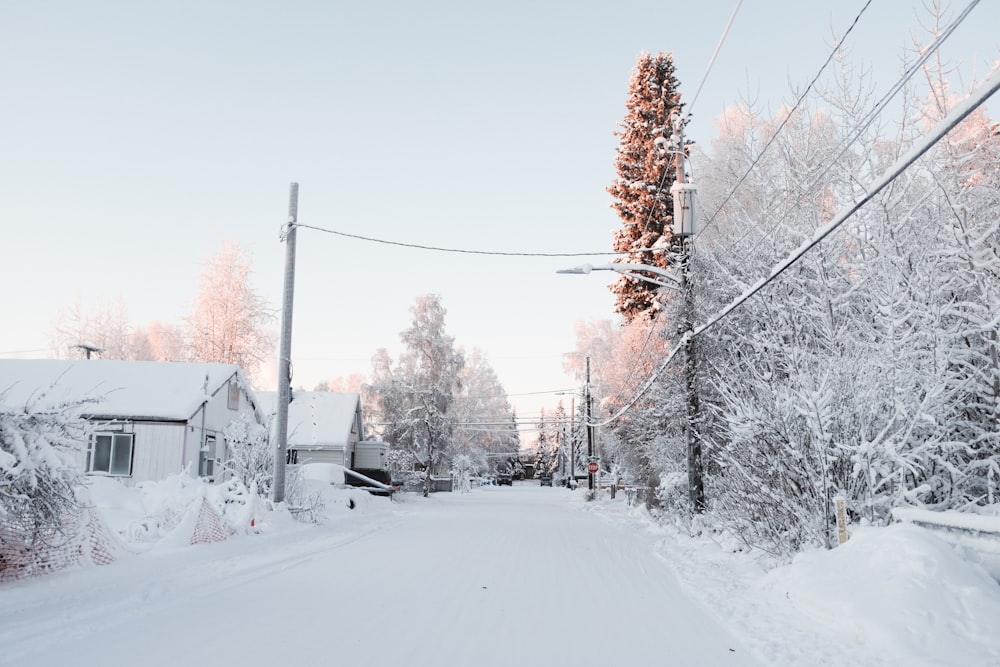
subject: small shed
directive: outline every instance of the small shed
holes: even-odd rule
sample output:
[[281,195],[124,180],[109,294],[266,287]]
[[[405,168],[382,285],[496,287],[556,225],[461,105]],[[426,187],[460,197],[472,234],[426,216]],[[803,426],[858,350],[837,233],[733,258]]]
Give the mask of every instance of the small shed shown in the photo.
[[[292,400],[288,407],[287,444],[290,459],[300,464],[310,462],[333,463],[349,468],[356,468],[357,445],[363,432],[363,421],[359,394],[348,392],[322,392],[292,391]],[[267,414],[274,415],[277,409],[278,392],[258,392],[257,396]]]
[[262,414],[257,411],[255,398],[240,368],[229,364],[107,360],[11,360],[0,360],[0,402],[9,407],[23,407],[30,402],[39,408],[64,402],[96,401],[83,409],[83,416],[93,423],[92,439],[80,450],[80,466],[87,474],[115,477],[128,484],[144,481],[158,481],[182,471],[212,480],[221,475],[222,464],[227,457],[223,430],[243,412],[250,412],[262,423]]

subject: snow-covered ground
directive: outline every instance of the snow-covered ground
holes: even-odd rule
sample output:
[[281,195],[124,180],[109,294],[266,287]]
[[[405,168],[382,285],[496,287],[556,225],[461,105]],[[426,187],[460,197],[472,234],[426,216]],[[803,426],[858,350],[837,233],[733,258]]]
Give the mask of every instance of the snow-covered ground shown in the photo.
[[959,666],[1000,666],[1000,585],[924,529],[909,525],[855,531],[849,543],[832,551],[802,554],[792,565],[765,572],[760,561],[706,537],[692,538],[651,522],[642,510],[626,508],[622,498],[585,502],[584,490],[540,487],[534,481],[423,498],[403,493],[398,503],[313,480],[325,499],[322,525],[301,524],[274,512],[255,522],[254,531],[218,543],[187,545],[191,527],[184,517],[202,492],[195,484],[176,479],[137,490],[100,480],[93,488],[93,499],[110,526],[129,539],[130,552],[111,565],[75,568],[43,577],[0,584],[0,665],[297,665],[618,665]]

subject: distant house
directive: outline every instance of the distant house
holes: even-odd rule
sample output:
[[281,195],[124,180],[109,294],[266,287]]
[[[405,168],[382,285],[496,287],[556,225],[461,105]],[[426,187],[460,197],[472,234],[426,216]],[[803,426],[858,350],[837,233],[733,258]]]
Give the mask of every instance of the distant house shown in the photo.
[[[362,442],[363,430],[363,418],[359,393],[292,391],[292,401],[288,407],[287,442],[289,459],[298,463],[317,462],[335,463],[351,469],[381,469],[385,453],[385,443],[372,443]],[[258,392],[257,396],[265,413],[274,414],[277,408],[277,392]]]
[[243,412],[251,412],[259,422],[263,415],[257,411],[255,398],[238,366],[225,364],[102,360],[0,360],[0,402],[9,406],[23,406],[30,400],[40,401],[40,407],[65,401],[98,400],[84,408],[83,415],[95,425],[92,438],[80,455],[80,466],[89,474],[118,477],[127,484],[144,481],[157,481],[187,469],[191,474],[213,479],[219,474],[227,452],[222,430]]

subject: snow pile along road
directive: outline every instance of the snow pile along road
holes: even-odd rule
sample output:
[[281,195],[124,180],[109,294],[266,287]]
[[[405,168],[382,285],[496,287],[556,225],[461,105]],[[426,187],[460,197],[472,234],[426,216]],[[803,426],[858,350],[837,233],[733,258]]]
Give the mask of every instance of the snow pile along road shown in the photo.
[[776,567],[760,554],[744,554],[733,540],[706,537],[690,538],[673,529],[652,524],[643,510],[628,511],[598,502],[590,509],[626,518],[662,537],[656,549],[692,595],[697,597],[766,662],[773,665],[847,666],[993,667],[1000,664],[1000,585],[978,564],[928,530],[900,523],[884,528],[855,528],[848,542],[832,550],[816,550],[798,555],[790,565]]
[[77,665],[139,664],[152,667],[192,663],[241,666],[367,664],[586,665],[810,666],[957,665],[974,667],[1000,664],[1000,586],[923,530],[909,525],[859,531],[844,548],[801,555],[792,565],[766,573],[757,561],[704,538],[692,539],[649,521],[644,512],[625,507],[622,499],[585,503],[583,492],[539,486],[534,482],[422,497],[404,493],[398,503],[335,487],[321,474],[311,481],[325,502],[323,525],[300,524],[278,513],[265,518],[257,533],[241,534],[219,543],[183,546],[168,533],[154,539],[151,525],[182,509],[193,489],[176,481],[138,490],[100,484],[95,490],[95,501],[114,528],[144,550],[104,567],[81,568],[3,585],[0,591],[0,665]]

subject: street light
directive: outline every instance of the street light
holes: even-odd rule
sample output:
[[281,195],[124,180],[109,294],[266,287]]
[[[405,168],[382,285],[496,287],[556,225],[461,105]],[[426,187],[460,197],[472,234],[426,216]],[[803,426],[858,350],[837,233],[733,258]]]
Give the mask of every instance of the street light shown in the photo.
[[[705,508],[705,490],[702,472],[701,446],[694,434],[694,422],[697,416],[699,406],[694,384],[695,368],[694,352],[691,347],[691,338],[689,335],[684,345],[687,350],[684,379],[688,402],[686,424],[688,483],[688,494],[695,511],[700,512]],[[594,270],[603,270],[614,271],[633,278],[683,292],[685,301],[683,329],[689,333],[694,327],[693,314],[693,294],[690,288],[690,282],[686,280],[677,281],[684,286],[679,288],[632,271],[620,271],[617,267],[630,266],[624,263],[599,267],[592,267],[586,264],[570,269],[563,269],[555,272],[560,273],[587,274]],[[678,280],[665,270],[658,267],[640,264],[643,270],[671,280]],[[683,267],[686,274],[687,264],[686,260]],[[589,426],[590,416],[586,418]]]
[[[687,356],[685,378],[688,408],[686,423],[687,459],[689,490],[689,496],[695,511],[700,512],[705,508],[701,446],[694,434],[694,424],[699,406],[694,384],[695,370],[695,358],[690,335],[686,341]],[[693,293],[686,275],[689,266],[685,252],[682,268],[682,279],[677,279],[667,271],[658,267],[622,263],[595,267],[584,265],[570,269],[558,270],[557,273],[572,274],[588,274],[594,270],[610,270],[660,286],[683,291],[685,301],[683,329],[688,332],[693,331]],[[680,288],[636,272],[640,270],[680,283]],[[620,270],[626,267],[640,267],[633,270]],[[590,418],[588,414],[588,428]]]
[[[568,269],[560,269],[555,272],[563,274],[588,274],[594,271],[612,271],[627,276],[639,279],[666,288],[681,291],[682,287],[682,281],[671,273],[658,267],[636,263],[627,263],[623,262],[596,266],[585,264]],[[652,273],[664,280],[636,274],[639,272],[645,272]]]
[[[703,467],[701,445],[694,433],[694,425],[700,410],[699,399],[695,387],[695,353],[693,337],[694,323],[694,297],[690,279],[690,260],[692,239],[695,232],[695,198],[696,188],[693,183],[686,182],[683,165],[683,119],[675,117],[673,123],[674,134],[671,140],[676,147],[676,179],[671,188],[673,199],[673,237],[677,239],[680,251],[678,255],[678,276],[662,268],[644,264],[620,262],[595,267],[587,264],[570,269],[557,270],[557,273],[587,274],[595,270],[608,270],[653,284],[682,292],[684,301],[682,329],[688,334],[684,339],[686,355],[685,374],[685,387],[687,396],[686,427],[689,498],[695,512],[702,512],[706,505],[703,480]],[[655,278],[643,274],[654,274]]]

